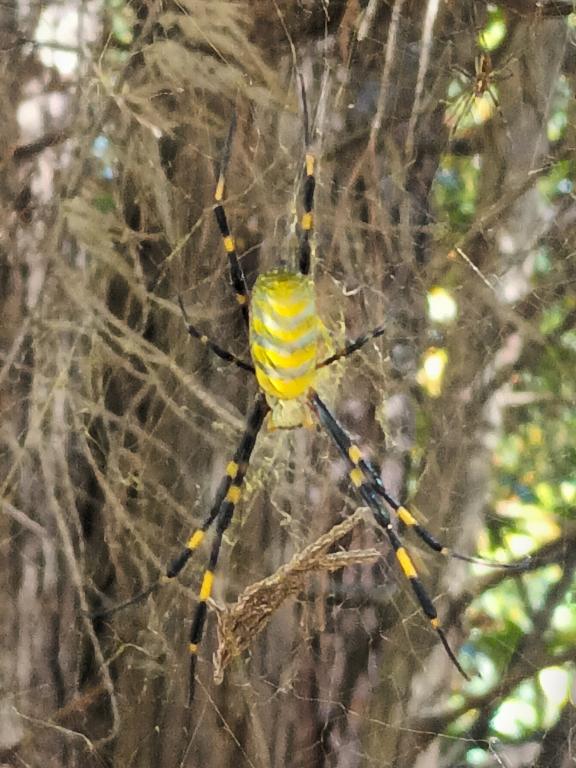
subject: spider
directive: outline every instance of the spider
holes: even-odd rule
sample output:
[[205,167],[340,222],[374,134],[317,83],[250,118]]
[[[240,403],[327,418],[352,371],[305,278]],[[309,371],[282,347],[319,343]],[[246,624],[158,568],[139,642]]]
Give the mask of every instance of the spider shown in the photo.
[[189,322],[183,302],[179,301],[189,334],[222,359],[253,375],[258,386],[242,437],[219,485],[212,507],[198,528],[192,532],[182,550],[168,565],[164,574],[140,594],[108,611],[96,615],[106,615],[143,599],[162,584],[178,576],[201,544],[210,528],[216,526],[208,563],[203,573],[189,639],[190,664],[189,705],[193,701],[196,662],[205,627],[208,607],[224,534],[229,526],[241,496],[245,477],[258,434],[266,421],[271,428],[294,428],[319,424],[333,442],[347,465],[349,480],[388,538],[402,572],[409,582],[420,606],[440,640],[451,662],[465,679],[469,679],[450,646],[438,619],[437,612],[396,529],[395,522],[400,521],[435,552],[469,562],[501,567],[515,567],[465,555],[449,549],[420,524],[409,510],[389,493],[375,467],[354,443],[316,390],[319,371],[340,359],[347,357],[385,332],[382,325],[350,341],[327,357],[322,357],[321,337],[325,331],[316,309],[315,290],[311,271],[316,157],[310,147],[305,109],[305,157],[302,216],[296,270],[283,267],[260,273],[250,295],[224,208],[225,177],[235,126],[234,118],[225,143],[214,199],[214,214],[228,260],[230,278],[249,338],[251,362],[246,361],[221,347]]
[[460,90],[453,100],[449,103],[445,119],[450,128],[450,140],[454,137],[460,128],[469,128],[475,124],[485,122],[493,113],[495,108],[503,124],[507,129],[507,123],[501,108],[495,88],[496,84],[507,77],[504,73],[505,66],[498,69],[494,69],[490,55],[487,51],[482,51],[475,58],[473,75],[457,66],[456,70],[463,80],[469,84],[469,88],[463,92],[461,83],[458,83]]

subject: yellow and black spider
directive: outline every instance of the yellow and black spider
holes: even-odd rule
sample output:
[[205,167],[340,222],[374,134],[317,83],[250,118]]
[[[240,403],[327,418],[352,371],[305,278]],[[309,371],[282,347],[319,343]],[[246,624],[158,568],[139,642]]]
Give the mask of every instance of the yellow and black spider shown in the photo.
[[384,326],[380,326],[348,343],[328,357],[322,357],[322,341],[325,331],[316,309],[315,288],[310,272],[311,267],[315,178],[315,158],[308,139],[306,108],[304,106],[306,143],[303,207],[297,270],[279,268],[259,274],[250,295],[223,206],[226,170],[234,131],[234,120],[225,145],[215,195],[214,213],[228,258],[231,282],[249,334],[249,344],[252,361],[248,362],[222,348],[189,322],[181,299],[180,304],[190,334],[218,356],[255,376],[258,387],[243,435],[217,491],[213,506],[201,524],[190,536],[184,548],[169,564],[164,575],[139,595],[114,609],[122,608],[148,595],[161,584],[178,576],[203,541],[208,530],[215,524],[215,533],[207,566],[204,572],[190,634],[189,650],[191,655],[189,701],[193,699],[196,660],[206,621],[207,609],[224,534],[230,524],[241,494],[245,477],[258,434],[267,418],[271,427],[290,428],[319,424],[332,439],[347,465],[350,481],[372,513],[376,522],[386,533],[403,574],[409,581],[422,610],[439,637],[451,661],[465,679],[469,679],[449,645],[437,616],[437,612],[418,575],[416,569],[395,528],[391,513],[435,552],[470,562],[503,567],[508,566],[453,552],[418,523],[409,510],[389,494],[376,468],[365,458],[316,391],[319,370],[351,354],[384,332]]

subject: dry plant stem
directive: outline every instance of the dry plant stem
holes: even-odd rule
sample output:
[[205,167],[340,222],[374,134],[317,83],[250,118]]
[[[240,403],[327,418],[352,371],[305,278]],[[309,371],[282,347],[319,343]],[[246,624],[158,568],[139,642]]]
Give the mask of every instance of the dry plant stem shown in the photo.
[[[59,414],[64,412],[64,408],[54,407],[53,438],[50,446],[45,451],[42,444],[38,445],[39,458],[47,494],[47,500],[57,525],[70,578],[73,584],[79,601],[84,629],[92,644],[94,653],[100,672],[102,681],[108,693],[112,717],[112,725],[109,733],[94,744],[103,744],[117,736],[120,725],[120,717],[113,684],[98,638],[88,617],[88,605],[79,561],[75,552],[67,521],[62,511],[62,504],[57,497],[57,476],[66,470],[62,465],[58,471],[58,463],[64,464],[66,435],[63,425],[57,421]],[[53,450],[55,444],[60,444],[63,450]]]
[[270,617],[287,598],[302,591],[311,572],[318,571],[332,571],[352,565],[370,563],[382,556],[376,549],[346,551],[328,554],[327,550],[349,533],[364,519],[364,512],[360,510],[329,531],[292,558],[290,562],[282,566],[272,575],[252,585],[244,591],[234,606],[221,610],[217,610],[218,647],[214,659],[214,679],[218,682],[222,681],[224,669],[234,657],[238,656],[252,644],[254,637],[266,627]]
[[0,487],[0,498],[4,499],[8,495],[8,491],[21,466],[27,454],[34,446],[34,442],[41,431],[41,425],[46,416],[49,412],[54,398],[57,391],[62,385],[62,379],[59,377],[52,382],[52,385],[42,400],[41,406],[32,412],[29,427],[21,444],[18,445],[14,452],[14,457],[7,473]]
[[[135,57],[131,56],[118,77],[114,93],[109,95],[100,117],[91,127],[85,136],[79,149],[77,165],[70,174],[68,184],[63,196],[70,199],[79,193],[84,177],[87,161],[94,141],[113,114],[116,103],[115,96],[121,92],[134,65]],[[138,35],[132,42],[133,50],[137,50],[138,45],[143,44],[156,22],[162,7],[160,0],[154,0],[147,9],[147,16]],[[57,229],[61,231],[61,220]]]
[[0,386],[4,383],[8,376],[19,355],[29,333],[32,320],[30,316],[27,316],[24,320],[16,337],[15,337],[10,349],[5,355],[3,353],[3,364],[0,370]]
[[[93,472],[110,511],[114,513],[114,518],[118,525],[128,531],[141,548],[144,556],[147,561],[153,564],[156,570],[160,570],[161,563],[148,546],[143,537],[139,536],[137,526],[125,509],[122,499],[117,496],[112,485],[101,471],[84,434],[81,431],[82,423],[76,418],[74,422],[78,432],[80,444],[83,450],[83,454]],[[89,608],[85,615],[90,615]]]
[[369,1],[363,13],[357,36],[358,42],[362,42],[372,30],[372,26],[377,13],[378,7],[381,4],[379,0],[369,0]]
[[371,124],[370,135],[368,146],[368,151],[374,159],[376,156],[376,148],[378,136],[386,113],[387,97],[389,92],[392,67],[396,51],[399,24],[402,8],[405,0],[395,0],[385,48],[386,50],[376,112]]
[[[126,368],[130,374],[153,385],[168,407],[186,422],[187,416],[165,391],[160,378],[155,375],[155,366],[163,370],[170,370],[178,382],[184,386],[189,394],[212,412],[214,418],[239,431],[243,428],[243,421],[204,390],[195,379],[195,377],[187,373],[167,354],[145,340],[125,323],[121,321],[100,301],[77,286],[73,279],[73,272],[62,266],[62,284],[70,300],[78,305],[85,313],[89,307],[95,317],[99,318],[103,335],[109,334],[111,340],[109,352],[113,353],[113,344],[122,345],[127,360],[119,360]],[[145,375],[129,365],[128,359],[136,353],[147,363],[147,371]],[[113,337],[108,330],[108,323],[111,330],[118,331]]]
[[[207,704],[212,711],[217,715],[222,734],[231,740],[239,751],[245,761],[245,765],[249,768],[259,768],[263,765],[271,764],[258,762],[258,766],[253,762],[236,734],[228,722],[224,711],[212,695],[209,689],[200,683],[203,693],[206,698]],[[188,768],[190,764],[187,759],[190,753],[194,748],[198,725],[202,725],[206,710],[203,710],[201,717],[190,720],[193,727],[192,735],[183,753],[182,757],[178,762],[178,768]],[[193,711],[189,709],[190,714]]]
[[60,733],[67,738],[74,738],[78,739],[84,743],[90,753],[94,753],[96,745],[89,738],[79,731],[64,727],[49,721],[29,716],[19,711],[16,707],[12,707],[12,710],[21,718],[26,721],[39,727],[51,729]]
[[[87,749],[91,754],[95,753],[97,744],[91,741],[85,734],[60,724],[67,718],[75,714],[84,713],[92,706],[98,702],[102,695],[107,693],[105,685],[101,682],[85,693],[77,696],[51,716],[50,721],[32,717],[20,711],[16,707],[12,707],[13,712],[23,720],[39,728],[51,729],[60,733],[68,740],[79,739],[85,744]],[[29,729],[19,744],[20,747],[33,741],[36,735],[36,730]]]
[[[366,147],[359,157],[354,166],[347,182],[347,188],[352,189],[364,171],[365,167],[369,168],[374,184],[378,187],[379,169],[380,165],[377,151],[377,141],[386,112],[387,102],[387,96],[390,85],[393,64],[396,56],[398,33],[402,10],[405,0],[395,0],[392,16],[386,41],[384,63],[378,98],[377,111],[372,121],[369,138]],[[382,234],[387,242],[387,246],[392,252],[393,244],[389,237],[389,226],[382,227]]]
[[66,141],[70,138],[70,133],[63,131],[47,134],[33,142],[19,145],[12,150],[12,158],[16,163],[20,163],[30,159],[50,147],[55,146]]
[[25,513],[3,498],[1,505],[2,512],[11,518],[20,525],[41,539],[47,537],[50,535],[43,526],[32,519]]
[[412,161],[412,156],[414,152],[414,139],[416,126],[420,111],[425,78],[429,67],[432,47],[432,38],[434,25],[438,12],[439,4],[439,0],[428,0],[427,8],[424,22],[421,43],[421,48],[422,52],[420,57],[413,105],[408,126],[406,143],[405,144],[405,156],[408,162]]

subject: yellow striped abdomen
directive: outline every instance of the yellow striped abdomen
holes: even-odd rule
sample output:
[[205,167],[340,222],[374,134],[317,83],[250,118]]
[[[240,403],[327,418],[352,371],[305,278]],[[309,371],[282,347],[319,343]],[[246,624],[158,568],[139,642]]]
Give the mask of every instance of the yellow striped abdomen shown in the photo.
[[250,351],[255,366],[258,383],[265,393],[273,397],[286,400],[301,397],[315,381],[321,323],[316,312],[314,286],[311,277],[282,270],[275,270],[259,275],[252,292],[250,307]]

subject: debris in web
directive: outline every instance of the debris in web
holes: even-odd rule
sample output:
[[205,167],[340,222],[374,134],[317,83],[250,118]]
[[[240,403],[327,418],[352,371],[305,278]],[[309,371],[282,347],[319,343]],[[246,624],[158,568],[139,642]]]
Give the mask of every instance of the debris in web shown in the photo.
[[334,571],[356,564],[370,564],[382,556],[377,549],[367,549],[332,552],[328,551],[335,543],[348,534],[365,518],[364,510],[360,509],[341,523],[336,525],[296,555],[273,574],[247,588],[234,605],[224,608],[216,606],[218,646],[214,656],[214,681],[222,683],[224,670],[233,659],[243,653],[251,644],[255,636],[265,629],[272,615],[286,599],[302,591],[311,573],[322,571]]

